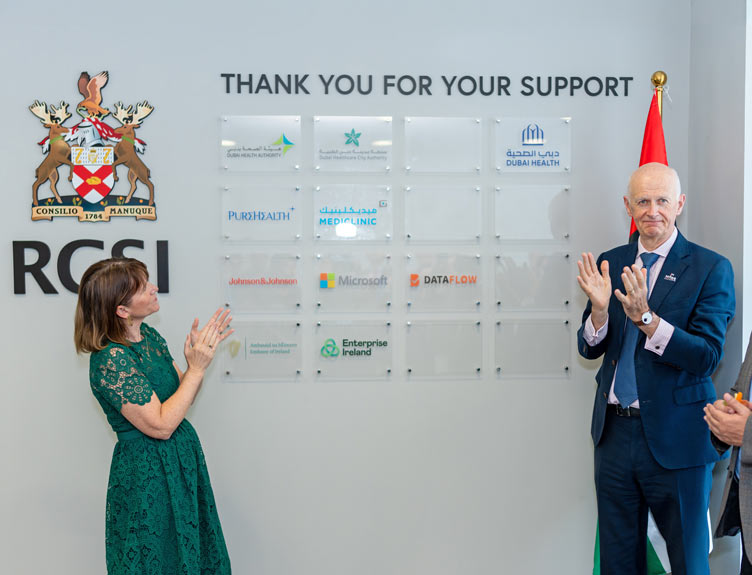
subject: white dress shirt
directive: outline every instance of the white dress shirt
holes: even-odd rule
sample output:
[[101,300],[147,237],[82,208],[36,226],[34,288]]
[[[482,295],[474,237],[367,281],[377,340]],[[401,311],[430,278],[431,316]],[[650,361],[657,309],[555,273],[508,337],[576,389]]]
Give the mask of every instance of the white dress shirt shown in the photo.
[[[643,348],[660,356],[662,355],[674,332],[674,326],[659,317],[659,323],[652,337],[647,338]],[[649,295],[655,285],[666,258],[674,244],[678,235],[678,231],[675,227],[672,234],[661,246],[651,252],[660,256],[650,269]],[[603,326],[596,332],[590,315],[585,322],[583,334],[586,343],[592,347],[603,341],[608,331],[608,318]],[[638,249],[635,264],[641,267],[643,266],[641,256],[646,251],[641,240],[638,240]],[[611,387],[609,392],[608,403],[617,405],[619,402],[614,392],[614,383],[612,379]],[[629,406],[639,408],[639,398]],[[626,321],[631,321],[628,317]]]

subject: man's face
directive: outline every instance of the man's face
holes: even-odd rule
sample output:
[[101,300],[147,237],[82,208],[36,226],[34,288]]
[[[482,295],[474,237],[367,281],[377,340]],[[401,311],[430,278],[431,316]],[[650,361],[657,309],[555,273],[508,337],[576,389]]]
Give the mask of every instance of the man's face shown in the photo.
[[628,195],[624,197],[625,206],[629,215],[633,218],[638,231],[644,243],[649,243],[653,249],[659,246],[669,238],[673,232],[677,216],[681,213],[685,199],[684,194],[677,195],[674,176],[668,170],[654,169],[638,173],[632,180]]

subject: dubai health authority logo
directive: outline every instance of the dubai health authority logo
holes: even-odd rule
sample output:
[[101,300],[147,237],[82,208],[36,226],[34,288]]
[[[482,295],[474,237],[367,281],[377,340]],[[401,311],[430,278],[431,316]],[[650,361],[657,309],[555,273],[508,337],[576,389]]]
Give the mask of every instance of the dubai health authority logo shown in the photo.
[[283,132],[278,139],[271,144],[277,146],[282,146],[282,155],[284,156],[288,150],[294,146],[295,144],[287,138]]
[[335,358],[340,355],[340,350],[335,341],[331,337],[325,341],[325,342],[320,351],[321,355],[324,357]]
[[522,144],[524,146],[541,146],[545,144],[544,131],[536,124],[528,124],[527,128],[524,128],[521,134]]
[[320,273],[320,288],[327,289],[334,288],[336,284],[336,274],[332,273]]
[[359,148],[359,139],[362,133],[357,133],[352,128],[350,133],[345,133],[346,140],[345,145],[352,144]]

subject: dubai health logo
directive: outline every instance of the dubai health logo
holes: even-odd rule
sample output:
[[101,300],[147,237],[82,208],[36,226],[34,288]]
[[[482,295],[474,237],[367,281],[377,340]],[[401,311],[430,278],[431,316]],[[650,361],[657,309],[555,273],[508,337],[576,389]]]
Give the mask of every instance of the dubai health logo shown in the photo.
[[335,358],[340,355],[340,350],[335,341],[331,337],[325,341],[325,342],[320,351],[321,355],[324,357]]
[[353,128],[350,133],[345,133],[346,140],[345,145],[352,144],[359,148],[359,139],[362,133],[356,133]]
[[271,144],[277,146],[282,146],[283,150],[282,149],[283,157],[287,151],[295,145],[295,144],[286,137],[284,133],[282,133],[279,139],[278,139]]
[[325,289],[334,288],[336,284],[335,281],[337,276],[333,273],[320,273],[320,287]]
[[544,131],[536,124],[528,124],[528,126],[523,129],[521,136],[523,146],[541,146],[545,144]]

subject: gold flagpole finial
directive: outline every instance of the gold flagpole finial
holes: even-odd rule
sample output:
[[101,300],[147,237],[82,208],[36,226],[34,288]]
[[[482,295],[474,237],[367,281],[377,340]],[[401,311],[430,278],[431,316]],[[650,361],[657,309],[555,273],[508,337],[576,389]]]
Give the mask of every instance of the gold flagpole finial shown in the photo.
[[651,81],[654,86],[656,90],[659,113],[662,118],[662,100],[664,87],[667,81],[667,76],[665,72],[659,70],[654,73],[651,78]]

